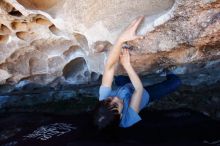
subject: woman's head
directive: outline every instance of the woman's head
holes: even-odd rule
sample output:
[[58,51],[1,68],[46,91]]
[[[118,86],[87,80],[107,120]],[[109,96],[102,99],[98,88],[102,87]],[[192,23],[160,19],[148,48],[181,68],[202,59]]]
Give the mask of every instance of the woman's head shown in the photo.
[[94,121],[95,125],[99,127],[101,129],[108,127],[111,127],[118,126],[120,122],[121,113],[123,108],[123,101],[117,97],[110,97],[105,100],[100,101],[96,107],[95,110]]

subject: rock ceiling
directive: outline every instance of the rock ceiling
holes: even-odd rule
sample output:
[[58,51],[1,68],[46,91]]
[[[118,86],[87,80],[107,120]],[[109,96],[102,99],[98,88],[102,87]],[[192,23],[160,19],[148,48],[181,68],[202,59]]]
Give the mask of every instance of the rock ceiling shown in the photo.
[[[140,15],[144,15],[145,19],[138,30],[138,34],[145,35],[145,39],[141,41],[132,41],[127,44],[132,48],[131,53],[132,63],[139,74],[153,74],[171,65],[177,66],[175,72],[183,76],[186,83],[195,84],[203,82],[214,82],[220,79],[220,74],[217,72],[220,65],[220,44],[219,40],[220,36],[220,0],[214,0],[128,0],[80,0],[76,1],[64,0],[0,0],[0,82],[13,84],[25,79],[46,84],[51,82],[58,78],[62,78],[71,83],[78,83],[91,80],[97,80],[98,74],[102,73],[105,59],[112,45],[122,30],[128,25],[130,21]],[[118,73],[124,73],[123,69],[119,66]],[[197,80],[195,82],[189,81],[193,79]]]

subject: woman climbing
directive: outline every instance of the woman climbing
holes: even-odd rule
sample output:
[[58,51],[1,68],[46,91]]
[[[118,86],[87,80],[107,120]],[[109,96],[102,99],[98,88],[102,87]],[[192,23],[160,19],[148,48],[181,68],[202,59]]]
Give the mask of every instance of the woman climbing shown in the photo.
[[[181,80],[175,75],[171,73],[166,75],[167,80],[157,84],[150,86],[144,87],[140,79],[131,64],[129,50],[127,49],[122,49],[122,46],[125,42],[137,39],[143,39],[143,36],[136,35],[136,31],[139,25],[144,17],[139,17],[132,22],[119,37],[116,42],[109,54],[107,61],[105,65],[104,73],[102,79],[102,83],[99,90],[99,103],[95,109],[95,113],[94,120],[96,125],[100,128],[113,127],[111,126],[130,127],[142,119],[139,115],[139,112],[149,104],[149,102],[160,99],[161,97],[166,95],[176,90],[181,84]],[[115,77],[115,83],[118,88],[114,90],[112,88],[112,81],[113,83],[115,69],[119,61],[129,76],[119,76]]]

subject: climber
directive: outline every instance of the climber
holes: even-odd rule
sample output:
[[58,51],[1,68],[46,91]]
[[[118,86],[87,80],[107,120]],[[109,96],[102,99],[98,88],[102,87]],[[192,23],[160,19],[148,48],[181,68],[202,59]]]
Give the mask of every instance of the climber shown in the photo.
[[[161,97],[166,95],[176,90],[181,84],[181,80],[175,75],[168,71],[166,76],[167,80],[157,84],[151,86],[143,87],[140,79],[133,68],[130,62],[130,58],[129,49],[122,49],[122,44],[128,41],[139,39],[143,39],[143,36],[136,35],[136,31],[139,25],[144,17],[140,17],[134,20],[125,30],[120,36],[117,40],[115,44],[109,54],[107,61],[105,65],[104,73],[102,79],[102,83],[99,90],[99,102],[95,109],[94,121],[95,125],[102,129],[108,127],[117,126],[126,128],[131,126],[141,120],[141,118],[138,113],[149,104],[149,102],[160,99]],[[115,90],[112,89],[112,85],[115,69],[118,61],[119,61],[129,76],[116,76],[114,82],[119,87]]]

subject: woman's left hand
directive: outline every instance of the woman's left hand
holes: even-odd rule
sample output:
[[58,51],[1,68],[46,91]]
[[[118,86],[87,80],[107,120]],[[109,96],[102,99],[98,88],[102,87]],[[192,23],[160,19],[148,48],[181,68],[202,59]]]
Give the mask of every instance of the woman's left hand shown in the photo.
[[124,31],[119,37],[118,40],[119,42],[124,43],[124,42],[133,40],[138,39],[142,39],[145,37],[136,35],[136,31],[138,27],[144,18],[144,16],[141,16],[139,17],[132,22]]

